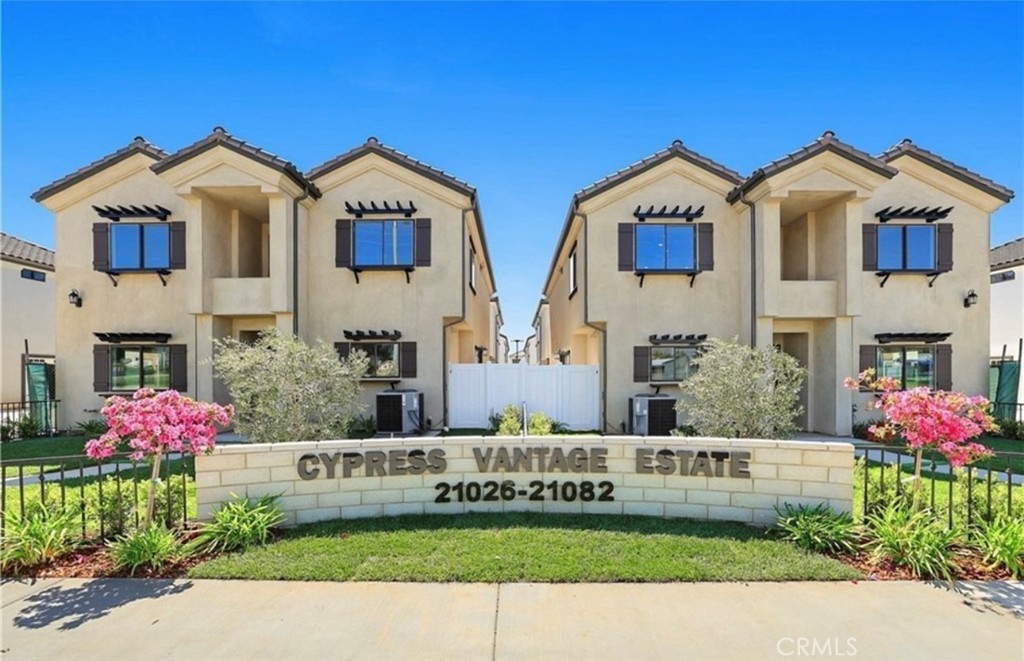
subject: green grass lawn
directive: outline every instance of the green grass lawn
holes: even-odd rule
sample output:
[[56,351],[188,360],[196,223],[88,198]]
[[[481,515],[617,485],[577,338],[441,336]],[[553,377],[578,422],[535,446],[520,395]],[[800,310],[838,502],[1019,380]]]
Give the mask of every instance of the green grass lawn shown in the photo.
[[287,532],[283,539],[267,546],[216,558],[192,568],[190,577],[205,578],[358,581],[487,582],[611,582],[833,580],[857,579],[860,572],[834,559],[801,551],[793,545],[769,538],[766,532],[739,524],[629,516],[529,514],[521,513],[412,516],[333,522],[303,526]]
[[[84,435],[72,436],[42,437],[30,439],[9,441],[0,445],[0,461],[6,461],[36,459],[85,455],[85,444],[91,437]],[[59,465],[52,462],[40,461],[25,465],[23,469],[25,475],[38,475],[40,466],[44,466],[44,472],[59,470]],[[5,466],[4,471],[4,478],[16,477],[18,473],[18,466]],[[84,465],[94,465],[93,461],[84,458]],[[77,461],[73,464],[77,468]]]

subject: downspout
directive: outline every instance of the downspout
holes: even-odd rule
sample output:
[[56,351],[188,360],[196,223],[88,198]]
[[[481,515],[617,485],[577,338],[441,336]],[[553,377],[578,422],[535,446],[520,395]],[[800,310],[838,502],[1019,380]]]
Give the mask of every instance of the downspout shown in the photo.
[[443,413],[442,426],[447,428],[449,411],[448,402],[448,341],[447,333],[450,327],[463,322],[466,316],[466,247],[467,239],[466,234],[467,216],[475,207],[475,193],[473,199],[474,207],[462,209],[462,232],[460,268],[461,272],[461,314],[458,318],[442,325],[442,381]]
[[739,200],[750,208],[750,239],[751,245],[750,280],[751,310],[750,331],[751,333],[750,346],[755,349],[757,345],[756,333],[757,325],[756,288],[756,214],[755,205],[746,199],[744,193],[741,188],[739,196]]
[[609,423],[607,419],[607,375],[608,371],[607,356],[607,336],[606,331],[593,323],[589,319],[589,267],[588,216],[584,214],[578,214],[583,222],[583,240],[585,256],[583,271],[584,293],[583,297],[584,317],[584,325],[593,329],[601,335],[602,354],[601,365],[601,418],[606,430],[616,431]]
[[298,280],[299,276],[298,243],[299,245],[298,213],[299,203],[310,196],[310,192],[308,186],[303,186],[303,194],[299,197],[293,199],[293,289],[293,335],[298,336],[299,314],[299,287]]

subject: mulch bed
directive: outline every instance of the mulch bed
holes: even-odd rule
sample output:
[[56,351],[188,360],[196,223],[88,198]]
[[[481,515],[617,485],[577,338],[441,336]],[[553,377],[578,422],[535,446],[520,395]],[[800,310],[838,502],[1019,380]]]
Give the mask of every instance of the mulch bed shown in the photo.
[[[866,580],[919,580],[908,568],[895,566],[891,561],[886,559],[876,562],[866,553],[850,555],[835,555],[836,559],[854,567],[863,573]],[[1011,578],[1010,572],[1002,568],[988,568],[978,557],[967,555],[961,555],[957,560],[957,568],[954,573],[955,580],[968,581],[978,581],[1007,580]]]

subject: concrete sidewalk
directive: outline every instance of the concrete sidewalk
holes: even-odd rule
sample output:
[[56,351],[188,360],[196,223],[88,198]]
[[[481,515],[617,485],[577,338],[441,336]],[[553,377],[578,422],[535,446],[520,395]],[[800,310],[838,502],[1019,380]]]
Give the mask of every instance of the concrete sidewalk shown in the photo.
[[2,659],[282,659],[321,658],[372,659],[591,659],[764,658],[810,656],[844,656],[865,659],[1024,659],[1024,584],[1005,582],[961,584],[957,593],[941,586],[913,582],[697,584],[410,584],[51,579],[3,583]]

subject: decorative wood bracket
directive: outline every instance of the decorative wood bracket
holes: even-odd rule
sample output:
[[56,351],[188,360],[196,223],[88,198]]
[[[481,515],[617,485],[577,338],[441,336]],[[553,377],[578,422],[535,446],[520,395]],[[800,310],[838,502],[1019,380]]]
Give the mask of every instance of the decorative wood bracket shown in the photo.
[[661,335],[653,334],[649,336],[649,341],[652,345],[671,344],[675,345],[679,344],[698,345],[707,340],[707,334],[690,334],[686,335],[682,334],[673,334],[675,335],[665,334]]
[[150,206],[148,205],[137,206],[133,205],[125,206],[115,206],[109,205],[102,207],[93,205],[93,208],[100,217],[109,219],[115,222],[119,222],[123,218],[140,218],[151,217],[156,218],[162,221],[167,221],[172,212],[168,209],[159,205]]
[[875,272],[875,275],[881,278],[879,285],[880,287],[884,287],[891,275],[891,272],[885,271]]
[[690,223],[694,220],[703,216],[705,207],[704,204],[694,211],[692,205],[688,206],[684,209],[680,211],[680,205],[676,205],[673,209],[669,210],[666,204],[657,212],[652,204],[646,211],[642,211],[642,207],[638,205],[633,214],[639,222],[643,222],[647,219],[684,219]]
[[396,207],[391,207],[388,201],[382,201],[382,207],[378,207],[376,203],[371,200],[369,208],[362,202],[356,202],[357,207],[353,207],[347,200],[345,206],[347,213],[354,215],[357,219],[361,218],[365,215],[392,215],[401,214],[410,219],[417,211],[417,209],[411,200],[407,206],[403,206],[401,201],[396,201]]
[[930,272],[925,274],[928,279],[928,286],[930,289],[933,285],[938,276],[943,272],[937,271],[935,272]]
[[913,207],[886,207],[875,214],[879,221],[883,223],[887,222],[892,219],[922,219],[929,223],[933,222],[940,219],[945,219],[954,208],[952,206],[945,208],[937,207],[931,208],[923,207],[919,208],[915,206]]
[[347,340],[354,341],[380,340],[393,341],[397,341],[401,339],[402,335],[401,331],[395,330],[390,331],[384,330],[378,332],[374,330],[344,330],[344,336]]

